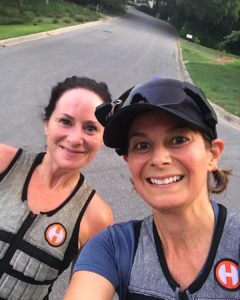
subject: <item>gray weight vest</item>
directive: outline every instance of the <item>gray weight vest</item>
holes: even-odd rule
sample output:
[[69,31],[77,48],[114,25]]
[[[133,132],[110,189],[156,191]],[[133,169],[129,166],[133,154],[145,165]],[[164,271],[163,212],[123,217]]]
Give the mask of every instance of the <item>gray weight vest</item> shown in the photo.
[[66,269],[78,252],[78,241],[79,225],[86,208],[93,196],[95,192],[85,181],[81,174],[78,184],[62,205],[56,209],[47,213],[33,214],[29,209],[26,202],[27,196],[27,189],[33,170],[43,159],[45,153],[33,154],[29,154],[20,149],[9,166],[0,176],[0,289],[0,299],[17,300],[28,300],[47,299],[53,283],[62,271]]
[[[127,293],[125,297],[120,297],[120,299],[133,300],[221,300],[240,300],[240,278],[238,274],[240,265],[240,215],[233,213],[227,213],[226,208],[219,204],[219,215],[210,251],[204,267],[202,271],[193,283],[185,291],[181,292],[179,286],[172,277],[168,269],[164,255],[162,245],[151,216],[143,220],[140,231],[138,228],[136,239],[137,246],[134,259],[130,272],[130,278],[127,289]],[[124,270],[126,276],[126,271]]]

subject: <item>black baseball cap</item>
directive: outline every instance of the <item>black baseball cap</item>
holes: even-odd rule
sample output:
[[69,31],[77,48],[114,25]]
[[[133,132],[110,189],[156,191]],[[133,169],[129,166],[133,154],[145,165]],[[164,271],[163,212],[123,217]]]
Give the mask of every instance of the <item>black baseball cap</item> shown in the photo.
[[105,127],[103,139],[106,146],[116,149],[118,155],[127,154],[127,141],[129,126],[134,119],[140,115],[153,111],[162,111],[176,117],[181,120],[189,126],[198,130],[206,134],[210,140],[217,138],[216,123],[217,125],[217,117],[215,112],[202,91],[195,86],[187,82],[183,82],[175,79],[162,78],[155,79],[145,83],[136,85],[125,92],[117,99],[110,104],[103,104],[97,107],[95,114],[99,122]]

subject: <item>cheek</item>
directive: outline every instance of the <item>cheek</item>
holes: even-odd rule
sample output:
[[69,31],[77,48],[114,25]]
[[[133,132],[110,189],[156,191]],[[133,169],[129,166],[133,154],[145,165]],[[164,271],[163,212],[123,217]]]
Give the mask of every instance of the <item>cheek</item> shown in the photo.
[[133,178],[136,178],[140,176],[141,171],[143,167],[143,163],[142,160],[136,159],[131,159],[131,157],[128,157],[128,165],[131,175],[132,173]]
[[44,126],[44,130],[46,137],[50,139],[60,136],[64,134],[63,130],[64,129],[60,127],[52,121],[50,123],[50,121]]
[[199,152],[190,153],[187,155],[183,156],[182,162],[190,172],[195,173],[197,174],[206,172],[206,174],[207,174],[209,162],[209,158],[206,152],[202,151],[197,151]]
[[46,137],[47,138],[47,142],[50,143],[56,143],[61,141],[65,138],[61,137],[63,136],[60,132],[56,131],[48,131],[48,133]]
[[89,146],[91,147],[92,151],[96,152],[100,149],[103,144],[103,142],[102,137],[95,137],[97,138],[92,139],[94,138],[90,138],[88,141]]

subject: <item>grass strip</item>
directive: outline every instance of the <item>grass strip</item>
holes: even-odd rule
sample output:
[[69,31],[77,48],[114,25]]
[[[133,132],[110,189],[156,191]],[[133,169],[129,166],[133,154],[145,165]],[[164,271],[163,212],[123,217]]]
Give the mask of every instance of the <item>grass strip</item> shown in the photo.
[[[23,24],[24,25],[0,25],[0,40],[8,39],[9,38],[18,37],[31,34],[38,33],[65,27],[69,26],[69,25],[70,24],[59,23],[57,24],[46,24],[30,25],[32,24],[27,25]],[[80,23],[73,23],[70,26],[78,24]]]
[[240,77],[240,57],[228,54],[208,48],[202,46],[182,39],[180,40],[182,51],[182,55],[187,69],[194,83],[202,89],[210,100],[223,108],[227,111],[240,117],[240,83],[239,85]]

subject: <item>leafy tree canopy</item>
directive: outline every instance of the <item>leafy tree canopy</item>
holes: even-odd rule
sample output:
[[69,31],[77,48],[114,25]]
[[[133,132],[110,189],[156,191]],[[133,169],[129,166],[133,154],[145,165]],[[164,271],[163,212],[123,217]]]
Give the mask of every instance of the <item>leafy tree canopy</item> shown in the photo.
[[183,36],[188,32],[196,36],[199,41],[206,46],[215,47],[217,43],[223,40],[224,36],[229,35],[233,31],[239,30],[240,24],[240,0],[165,0],[155,0],[155,9],[160,16],[160,18],[167,20],[177,28]]

